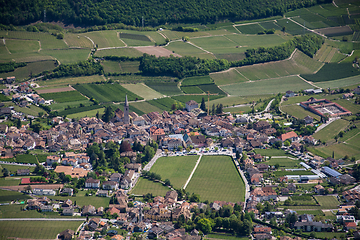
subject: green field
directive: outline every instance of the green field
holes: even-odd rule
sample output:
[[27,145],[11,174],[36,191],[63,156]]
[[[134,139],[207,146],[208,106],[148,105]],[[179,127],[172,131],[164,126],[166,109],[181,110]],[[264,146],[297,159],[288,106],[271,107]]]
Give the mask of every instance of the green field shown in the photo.
[[64,40],[67,44],[69,47],[76,48],[93,48],[91,41],[82,35],[70,33],[66,33],[64,36]]
[[123,102],[125,101],[125,97],[127,94],[129,102],[130,101],[139,100],[143,99],[141,97],[129,91],[124,88],[119,84],[115,83],[107,83],[103,84],[88,84],[74,85],[73,87],[80,92],[90,98],[93,98],[101,102]]
[[302,107],[298,105],[284,105],[286,106],[281,106],[281,110],[289,115],[290,115],[299,119],[303,119],[307,116],[310,116],[314,118],[315,119],[320,120],[321,117],[320,116],[313,113],[309,111],[308,111]]
[[229,69],[231,70],[215,73],[210,74],[210,76],[215,82],[218,86],[236,83],[239,83],[248,81],[248,79],[243,75],[235,69]]
[[111,61],[104,61],[100,64],[104,67],[104,72],[107,73],[120,73],[118,72],[125,73],[135,73],[139,72],[139,61],[127,61],[123,62]]
[[161,109],[166,111],[175,110],[173,109],[172,109],[174,104],[178,104],[179,103],[175,100],[169,97],[165,97],[167,98],[156,99],[148,101],[148,103]]
[[41,52],[42,54],[50,56],[56,59],[61,63],[64,64],[68,64],[86,60],[89,57],[90,53],[90,49],[61,49],[59,50],[42,50]]
[[61,111],[65,110],[66,107],[67,109],[70,105],[70,108],[75,108],[80,106],[80,104],[84,105],[85,106],[89,106],[94,104],[92,102],[88,100],[83,100],[85,101],[81,101],[69,102],[59,103],[51,104],[50,106],[51,110],[60,112]]
[[175,95],[183,94],[183,92],[177,87],[177,83],[175,82],[169,82],[151,81],[146,81],[145,84],[156,91],[168,96]]
[[20,166],[16,165],[1,164],[0,167],[0,176],[2,177],[3,175],[1,171],[4,168],[6,168],[11,172],[9,173],[16,174],[17,169],[30,169],[30,172],[32,172],[34,168],[35,167],[24,166],[18,165]]
[[135,57],[139,57],[143,55],[141,52],[134,48],[119,48],[115,49],[111,49],[97,50],[94,55],[98,57],[109,56],[124,56]]
[[159,158],[153,166],[150,171],[160,174],[163,181],[168,178],[172,184],[174,188],[178,189],[182,188],[189,177],[192,171],[195,166],[196,162],[200,156],[189,156],[169,157],[165,157]]
[[83,83],[90,83],[104,80],[102,76],[96,75],[91,76],[75,77],[66,78],[50,79],[52,80],[41,81],[40,80],[39,85],[47,88],[51,88],[62,87],[70,85],[74,85],[78,83],[80,84]]
[[280,167],[293,168],[300,167],[299,163],[301,162],[299,161],[286,158],[280,158],[272,157],[271,159],[264,162],[261,162],[267,164],[270,166],[276,166],[274,165],[279,164]]
[[264,28],[257,23],[251,23],[253,24],[249,24],[237,26],[236,27],[241,33],[246,34],[258,34],[260,32],[264,31]]
[[100,108],[98,109],[97,109],[86,111],[76,113],[68,115],[67,117],[73,119],[71,118],[79,119],[85,117],[95,117],[98,111],[101,116],[104,112],[105,108]]
[[122,86],[128,90],[134,93],[135,93],[146,100],[163,97],[163,95],[149,87],[142,83],[138,83],[136,84],[123,84]]
[[44,99],[49,100],[51,99],[58,103],[72,102],[79,101],[83,101],[88,99],[79,93],[80,92],[74,91],[67,91],[65,92],[46,93],[41,94],[41,95]]
[[3,240],[7,239],[10,237],[18,238],[35,239],[56,239],[57,234],[67,229],[73,229],[75,232],[82,222],[83,221],[2,221],[2,223],[0,226],[0,239]]
[[360,70],[353,67],[351,63],[339,63],[341,64],[333,63],[327,63],[315,74],[310,75],[308,74],[302,74],[301,76],[306,79],[313,82],[321,82],[334,80],[360,75]]
[[226,240],[248,240],[251,238],[245,237],[241,237],[235,236],[229,233],[219,232],[214,232],[207,234],[204,239],[209,239]]
[[86,37],[88,37],[96,44],[98,48],[115,47],[121,47],[125,46],[123,42],[119,39],[118,34],[118,32],[114,30],[110,30],[106,31],[96,31],[84,33],[79,35]]
[[337,209],[340,204],[340,203],[335,196],[314,196],[315,200],[316,199],[323,209]]
[[276,171],[272,173],[277,177],[280,177],[288,175],[316,175],[310,171],[300,170],[298,171]]
[[204,93],[203,90],[202,90],[197,86],[181,86],[181,90],[186,94],[200,94]]
[[356,114],[360,112],[360,107],[357,103],[356,105],[354,100],[338,99],[336,100],[332,100],[335,102],[346,108],[346,109],[350,111],[354,114]]
[[216,57],[212,54],[206,53],[206,52],[188,43],[186,43],[182,41],[177,41],[179,42],[171,42],[168,46],[164,47],[169,50],[182,56],[190,56],[202,58],[207,59],[213,59]]
[[215,105],[222,103],[224,107],[225,106],[231,106],[239,104],[246,104],[253,103],[253,101],[258,102],[256,101],[272,98],[275,96],[273,95],[251,95],[247,96],[231,96],[218,99],[210,101],[210,105],[216,104]]
[[187,192],[199,194],[201,201],[209,200],[211,202],[216,200],[234,202],[244,201],[245,188],[244,183],[242,179],[230,157],[226,156],[203,156],[195,172],[186,189]]
[[204,84],[212,84],[213,82],[210,76],[198,76],[194,77],[191,77],[183,79],[181,83],[181,86],[196,86]]
[[14,200],[18,200],[18,201],[30,199],[32,198],[29,195],[21,193],[16,191],[12,191],[4,190],[0,189],[0,203],[8,203]]
[[349,122],[345,120],[341,119],[335,121],[330,124],[313,135],[313,136],[315,139],[319,139],[326,142],[333,139],[338,133],[346,128],[349,124]]
[[11,76],[15,76],[17,80],[20,80],[28,78],[32,75],[35,75],[47,70],[53,70],[55,67],[54,62],[55,64],[54,60],[49,60],[45,61],[30,62],[24,67],[16,68],[15,71],[6,73],[0,73],[0,77],[5,78]]
[[297,76],[290,76],[286,77],[283,77],[271,79],[252,82],[239,83],[222,86],[222,89],[226,92],[231,95],[240,96],[258,95],[271,94],[275,94],[281,92],[285,92],[289,90],[296,91],[304,89],[312,88],[312,86],[306,83]]
[[286,19],[279,19],[276,24],[280,26],[281,28],[285,27],[285,32],[294,35],[305,34],[310,32],[307,30],[304,31],[304,28],[295,23],[290,20]]
[[151,103],[145,102],[138,102],[136,103],[131,103],[131,106],[141,111],[146,114],[150,112],[158,112],[160,113],[164,111],[160,108],[150,104]]
[[[202,101],[202,99],[203,97],[207,105],[208,96],[206,95],[179,95],[181,96],[177,96],[171,97],[174,99],[183,103],[185,103],[191,100],[192,100],[196,101],[199,105],[200,108],[200,104]],[[225,97],[224,96],[218,95],[210,95],[209,97],[210,101],[221,98]]]
[[292,58],[287,60],[258,64],[236,68],[246,79],[253,80],[259,80],[264,79],[275,78],[292,75],[304,74],[308,74],[312,73],[316,71],[322,67],[322,65],[324,64],[309,57],[300,51],[296,51],[296,52]]
[[61,116],[65,116],[79,113],[86,112],[94,110],[100,111],[101,108],[105,108],[104,107],[103,105],[88,105],[90,106],[76,107],[60,111],[59,112],[58,114]]
[[257,149],[254,151],[258,154],[261,154],[263,156],[288,156],[289,154],[282,150],[276,149]]
[[156,183],[147,179],[143,178],[139,178],[139,179],[134,188],[132,189],[131,194],[138,195],[144,195],[148,193],[152,193],[155,196],[165,196],[167,191],[171,190],[169,188],[164,186],[160,183],[156,182]]
[[16,162],[21,163],[25,163],[38,164],[37,159],[34,155],[30,154],[20,154],[22,155],[17,155],[16,158]]

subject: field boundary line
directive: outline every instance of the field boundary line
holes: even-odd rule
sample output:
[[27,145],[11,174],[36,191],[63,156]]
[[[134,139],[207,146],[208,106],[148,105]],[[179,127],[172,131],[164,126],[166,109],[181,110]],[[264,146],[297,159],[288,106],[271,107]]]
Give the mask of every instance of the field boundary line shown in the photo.
[[319,87],[312,83],[313,82],[308,81],[300,76],[300,74],[296,75],[302,80],[307,83],[317,88],[321,89],[323,89]]
[[93,43],[93,48],[97,47],[96,46],[94,42],[90,37],[87,36],[83,36],[86,38],[91,41],[92,45]]
[[246,79],[251,82],[252,81],[243,74],[236,68],[234,68],[236,72],[237,72],[241,75]]
[[351,137],[345,141],[344,142],[345,144],[349,144],[346,142],[353,138],[360,134],[360,132],[358,132],[358,133]]
[[316,30],[309,29],[309,28],[305,26],[305,27],[299,23],[293,20],[293,19],[289,17],[286,19],[288,19],[294,23],[300,26],[306,30],[314,33],[323,37],[327,39],[328,37],[320,33],[315,31]]
[[189,177],[184,185],[183,189],[187,189],[186,188],[192,177],[196,169],[199,164],[202,157],[202,155],[200,155],[198,160],[197,161],[195,166],[194,167],[194,168],[191,173]]
[[189,41],[187,43],[205,52],[213,55],[214,54],[200,47]]

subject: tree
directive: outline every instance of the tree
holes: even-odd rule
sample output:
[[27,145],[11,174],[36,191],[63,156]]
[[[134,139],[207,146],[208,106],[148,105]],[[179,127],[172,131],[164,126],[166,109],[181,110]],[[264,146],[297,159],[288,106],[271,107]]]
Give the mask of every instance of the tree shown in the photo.
[[190,197],[189,201],[192,202],[200,202],[200,195],[193,193]]
[[171,186],[171,183],[169,179],[165,179],[164,184],[167,186]]
[[120,147],[120,153],[131,151],[132,151],[132,149],[130,143],[127,141],[122,141]]
[[9,176],[9,170],[6,168],[4,168],[2,169],[3,177],[5,177]]
[[289,147],[291,144],[289,140],[287,140],[284,142],[284,146]]
[[22,124],[21,125],[21,121],[22,120],[18,119],[16,121],[16,126],[19,130],[21,128]]
[[204,234],[208,234],[209,233],[212,231],[212,225],[211,220],[207,219],[208,218],[203,218],[198,221],[196,226],[198,230],[201,230]]
[[102,114],[102,119],[104,122],[108,122],[112,119],[113,115],[113,111],[111,107],[112,106],[107,106],[103,115]]
[[200,107],[201,110],[206,111],[206,109],[205,100],[203,96],[202,101]]
[[211,115],[215,115],[215,104],[212,105]]

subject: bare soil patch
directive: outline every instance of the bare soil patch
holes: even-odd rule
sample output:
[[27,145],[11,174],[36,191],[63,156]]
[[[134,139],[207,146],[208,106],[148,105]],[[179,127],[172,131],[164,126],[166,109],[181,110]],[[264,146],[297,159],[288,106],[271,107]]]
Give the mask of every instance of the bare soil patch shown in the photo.
[[148,46],[144,46],[146,47],[134,47],[138,50],[143,53],[149,54],[150,55],[154,55],[157,57],[168,57],[171,55],[175,56],[176,57],[181,57],[181,55],[174,53],[171,51],[162,47]]
[[44,89],[36,89],[36,90],[39,94],[48,93],[63,92],[69,91],[73,91],[76,90],[72,87],[63,87],[61,88]]

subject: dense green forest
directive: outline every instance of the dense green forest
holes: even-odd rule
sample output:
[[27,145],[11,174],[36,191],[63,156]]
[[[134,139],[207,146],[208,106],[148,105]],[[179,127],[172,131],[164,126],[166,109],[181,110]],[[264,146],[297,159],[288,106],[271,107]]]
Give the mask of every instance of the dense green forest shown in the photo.
[[156,26],[168,23],[206,23],[213,22],[224,19],[228,19],[233,21],[240,20],[262,18],[277,15],[282,15],[287,11],[310,6],[319,3],[331,2],[331,0],[226,0],[190,0],[174,1],[152,0],[140,1],[122,0],[37,0],[0,0],[0,23],[7,25],[11,24],[18,25],[31,23],[40,20],[44,20],[44,10],[46,10],[46,21],[61,21],[67,24],[84,25],[101,25],[120,22],[128,25],[141,26],[143,16],[145,26]]

